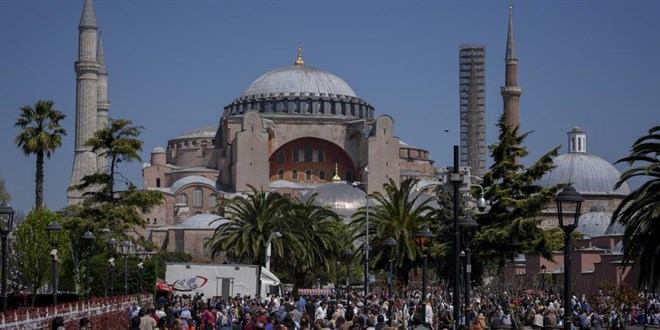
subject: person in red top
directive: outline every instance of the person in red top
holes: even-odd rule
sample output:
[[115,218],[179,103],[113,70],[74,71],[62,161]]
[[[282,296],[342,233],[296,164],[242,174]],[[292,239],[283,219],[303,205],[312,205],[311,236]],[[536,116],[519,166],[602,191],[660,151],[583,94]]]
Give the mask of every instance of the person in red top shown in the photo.
[[263,308],[262,307],[259,311],[259,314],[256,318],[256,322],[261,324],[261,327],[264,328],[268,323],[267,310]]
[[214,330],[216,321],[214,313],[212,313],[208,305],[204,305],[203,308],[204,309],[200,316],[200,323],[201,323],[199,328],[205,330]]
[[256,323],[252,319],[251,314],[250,312],[246,312],[244,316],[242,327],[243,330],[255,330],[255,325]]

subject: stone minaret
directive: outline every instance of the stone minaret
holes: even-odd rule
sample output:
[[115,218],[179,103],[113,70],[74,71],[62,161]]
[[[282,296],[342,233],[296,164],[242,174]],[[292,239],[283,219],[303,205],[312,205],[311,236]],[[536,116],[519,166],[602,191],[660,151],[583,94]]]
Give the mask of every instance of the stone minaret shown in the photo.
[[[88,147],[83,146],[84,142],[92,137],[97,128],[98,114],[98,78],[100,70],[100,66],[97,60],[97,28],[93,4],[93,0],[85,0],[79,26],[79,46],[78,59],[75,63],[75,69],[77,77],[76,100],[76,115],[74,161],[70,186],[78,184],[85,175],[94,174],[97,170],[97,155]],[[68,191],[67,196],[67,203],[71,205],[80,203],[83,199],[81,191]]]
[[[108,122],[108,113],[110,106],[107,95],[108,95],[108,76],[105,59],[101,33],[99,32],[97,52],[97,62],[99,63],[100,67],[98,75],[97,96],[97,125],[96,129],[98,130],[107,126]],[[98,157],[97,168],[100,172],[106,170],[107,160],[105,157]]]
[[511,5],[509,8],[509,17],[507,43],[505,60],[506,66],[505,86],[501,87],[501,94],[503,98],[503,109],[507,126],[511,127],[515,127],[519,126],[519,100],[522,90],[517,84],[517,69],[518,61],[514,35],[512,15],[513,9]]

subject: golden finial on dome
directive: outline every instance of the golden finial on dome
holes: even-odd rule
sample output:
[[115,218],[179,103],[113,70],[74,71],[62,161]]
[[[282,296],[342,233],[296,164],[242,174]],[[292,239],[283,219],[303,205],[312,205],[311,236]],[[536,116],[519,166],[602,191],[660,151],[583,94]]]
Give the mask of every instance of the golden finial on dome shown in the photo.
[[338,165],[336,161],[335,163],[335,175],[334,175],[332,180],[334,181],[332,182],[340,182],[341,180],[340,176],[338,174]]
[[294,65],[297,65],[304,66],[304,62],[302,58],[302,50],[300,42],[298,42],[297,60],[295,61]]

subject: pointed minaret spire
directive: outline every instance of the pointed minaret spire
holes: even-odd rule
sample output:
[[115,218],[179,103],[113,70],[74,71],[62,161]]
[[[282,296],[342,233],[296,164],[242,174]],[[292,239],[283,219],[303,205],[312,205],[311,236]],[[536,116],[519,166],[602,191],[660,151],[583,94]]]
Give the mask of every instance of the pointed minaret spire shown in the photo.
[[304,66],[304,61],[302,58],[302,50],[300,42],[298,42],[298,48],[297,59],[293,65]]
[[503,98],[503,107],[504,117],[506,125],[512,128],[515,128],[519,126],[519,100],[522,90],[517,84],[517,72],[518,60],[514,36],[513,23],[513,6],[510,4],[509,11],[509,18],[506,51],[505,62],[506,66],[505,73],[505,86],[501,87],[501,94]]
[[338,169],[338,165],[336,161],[335,163],[335,173],[332,180],[333,180],[333,182],[337,183],[342,181],[340,175],[339,177]]
[[79,27],[96,27],[96,21],[93,0],[85,0],[83,7],[83,10],[81,16]]
[[101,74],[107,74],[107,70],[105,60],[104,49],[102,39],[102,35],[100,31],[99,30],[98,37],[98,41],[97,52],[96,57],[100,67],[99,72]]
[[514,5],[510,4],[509,9],[509,19],[508,28],[507,43],[505,60],[508,62],[511,61],[517,61],[517,53],[516,49],[514,33],[513,24],[513,6]]

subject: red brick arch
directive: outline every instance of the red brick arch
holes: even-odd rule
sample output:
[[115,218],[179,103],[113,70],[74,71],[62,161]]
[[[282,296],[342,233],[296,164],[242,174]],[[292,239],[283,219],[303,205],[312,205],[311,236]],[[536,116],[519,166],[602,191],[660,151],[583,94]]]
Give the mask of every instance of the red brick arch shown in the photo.
[[[338,172],[341,179],[347,181],[352,181],[357,179],[357,172],[353,161],[347,153],[339,146],[329,141],[312,137],[304,137],[288,142],[273,152],[269,158],[270,177],[272,181],[283,179],[296,182],[328,182],[332,181],[335,169],[335,161],[336,159]],[[311,180],[306,178],[306,174],[307,170],[311,170],[312,174]],[[325,174],[325,179],[319,178],[322,170]],[[280,178],[279,173],[282,169],[284,173],[284,178]],[[297,171],[297,178],[293,177],[294,170]],[[280,162],[281,158],[280,154],[284,155],[284,161]],[[297,162],[295,159],[296,149],[297,151]],[[309,149],[311,152],[311,159],[310,156]]]

